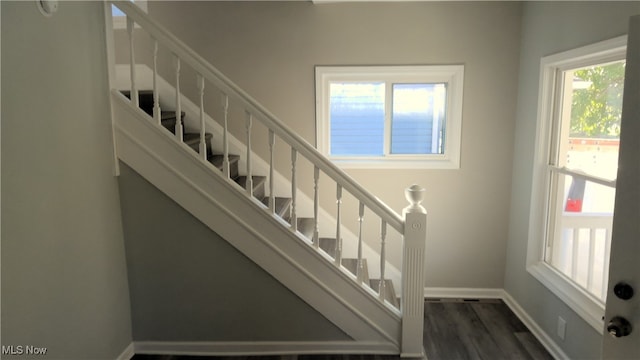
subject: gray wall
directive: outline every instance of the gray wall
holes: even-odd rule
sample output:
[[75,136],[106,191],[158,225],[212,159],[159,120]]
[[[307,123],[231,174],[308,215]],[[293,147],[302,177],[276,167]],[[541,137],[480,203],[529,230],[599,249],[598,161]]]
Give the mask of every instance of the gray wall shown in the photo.
[[[507,251],[507,264],[505,270],[505,289],[564,350],[572,359],[600,358],[601,336],[535,279],[526,272],[526,258],[532,171],[533,167],[534,139],[538,99],[539,67],[541,57],[626,34],[629,16],[640,13],[640,2],[617,3],[611,2],[560,3],[552,2],[534,2],[525,4],[523,21],[518,94],[518,106],[515,136],[509,241]],[[568,321],[565,341],[555,336],[558,315]]]
[[119,179],[132,307],[133,336],[135,341],[297,341],[352,340],[347,335],[276,280],[129,167],[123,164]]
[[[465,74],[461,170],[351,170],[347,172],[373,193],[399,212],[407,205],[402,191],[410,184],[417,183],[427,188],[425,204],[429,212],[428,246],[426,287],[502,288],[507,235],[512,156],[512,137],[515,112],[521,4],[515,2],[460,3],[384,3],[315,5],[310,2],[151,2],[148,9],[151,15],[284,121],[295,131],[311,143],[315,143],[314,65],[465,64]],[[308,195],[312,195],[312,167],[301,160],[298,167],[299,184]],[[344,204],[344,223],[356,233],[357,203],[348,197]],[[366,240],[377,249],[379,219],[369,215],[365,219]],[[322,204],[326,209],[334,209],[335,184],[324,180],[321,184]],[[279,142],[276,146],[279,172],[289,174],[289,148]],[[398,236],[392,234],[388,246],[388,256],[397,266],[400,262],[401,250]],[[266,155],[266,132],[255,126],[254,148]],[[181,87],[195,96],[195,81],[186,67]],[[241,113],[233,118],[231,128],[237,134],[242,134],[244,121]],[[125,59],[128,52],[125,47],[118,58]],[[163,69],[171,68],[170,61],[164,60]],[[211,98],[207,104],[217,104],[220,100]],[[142,51],[136,57],[149,59]]]
[[113,174],[113,154],[105,54],[103,7],[101,2],[61,2],[58,13],[53,18],[44,18],[37,9],[35,2],[1,2],[2,85],[2,210],[2,345],[31,345],[48,348],[46,359],[115,359],[131,342],[130,310],[117,182]]

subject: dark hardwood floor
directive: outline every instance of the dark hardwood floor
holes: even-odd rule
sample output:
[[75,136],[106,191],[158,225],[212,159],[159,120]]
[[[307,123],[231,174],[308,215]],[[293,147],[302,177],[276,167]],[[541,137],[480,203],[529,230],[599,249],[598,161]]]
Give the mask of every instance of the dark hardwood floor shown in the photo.
[[[425,304],[425,327],[423,341],[428,360],[472,359],[494,360],[529,359],[554,359],[526,327],[501,300],[452,300],[426,299]],[[300,355],[270,356],[242,356],[228,357],[206,356],[150,355],[135,355],[133,360],[398,360],[399,356],[369,355]]]
[[546,350],[526,327],[501,300],[461,301],[450,301],[426,300],[425,305],[425,328],[423,342],[428,359],[553,359]]

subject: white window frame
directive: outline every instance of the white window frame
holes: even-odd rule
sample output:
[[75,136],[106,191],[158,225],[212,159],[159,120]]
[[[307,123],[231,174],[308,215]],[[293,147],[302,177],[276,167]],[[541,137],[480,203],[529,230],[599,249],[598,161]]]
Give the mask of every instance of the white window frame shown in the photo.
[[[383,168],[444,169],[460,169],[460,161],[464,65],[426,65],[424,66],[317,66],[315,70],[316,82],[316,138],[318,150],[337,164],[344,168]],[[386,154],[382,156],[336,156],[330,154],[330,121],[329,116],[330,82],[351,82],[388,82],[405,84],[410,83],[446,83],[447,89],[446,100],[444,142],[444,154]],[[385,140],[388,136],[389,126],[387,123],[385,131]],[[391,107],[387,105],[386,112],[391,111]],[[391,119],[387,114],[386,118]]]
[[559,79],[563,71],[600,63],[625,59],[626,53],[627,35],[541,58],[539,85],[537,123],[530,214],[527,256],[527,271],[557,296],[596,330],[603,334],[604,303],[580,287],[559,271],[544,261],[544,255],[549,223],[550,193],[549,159],[554,134],[553,129],[555,120],[559,118],[558,109],[554,109],[554,102],[557,101]]

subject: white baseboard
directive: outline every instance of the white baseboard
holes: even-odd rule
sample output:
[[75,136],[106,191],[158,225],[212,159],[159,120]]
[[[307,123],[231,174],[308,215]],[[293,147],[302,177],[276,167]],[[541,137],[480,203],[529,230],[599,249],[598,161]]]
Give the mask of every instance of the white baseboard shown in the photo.
[[342,341],[304,342],[272,341],[262,342],[235,341],[233,342],[180,342],[158,341],[135,341],[135,354],[157,354],[190,355],[229,356],[272,355],[324,354],[397,354],[397,350],[385,343],[371,342]]
[[130,343],[116,359],[117,360],[128,360],[132,359],[135,354],[135,349],[133,341],[132,343]]
[[504,290],[497,288],[451,288],[429,287],[425,287],[424,293],[425,298],[435,298],[470,299],[503,299]]
[[537,324],[515,300],[510,294],[503,290],[503,295],[502,299],[515,314],[525,325],[555,359],[570,359],[563,351],[541,327]]

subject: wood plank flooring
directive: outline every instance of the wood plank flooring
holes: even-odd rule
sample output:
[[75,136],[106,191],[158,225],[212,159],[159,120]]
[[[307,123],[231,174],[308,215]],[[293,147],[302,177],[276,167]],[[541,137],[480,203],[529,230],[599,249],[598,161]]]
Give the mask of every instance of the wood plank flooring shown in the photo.
[[501,300],[464,301],[448,301],[426,300],[425,305],[425,328],[423,341],[428,359],[552,359],[552,357],[520,320],[511,311]]
[[[478,359],[486,360],[537,359],[545,360],[553,358],[526,327],[501,300],[452,300],[426,299],[425,304],[425,327],[423,341],[428,360]],[[138,354],[132,360],[398,360],[399,356],[371,355],[321,355],[245,356],[224,357],[210,356],[146,355]]]

